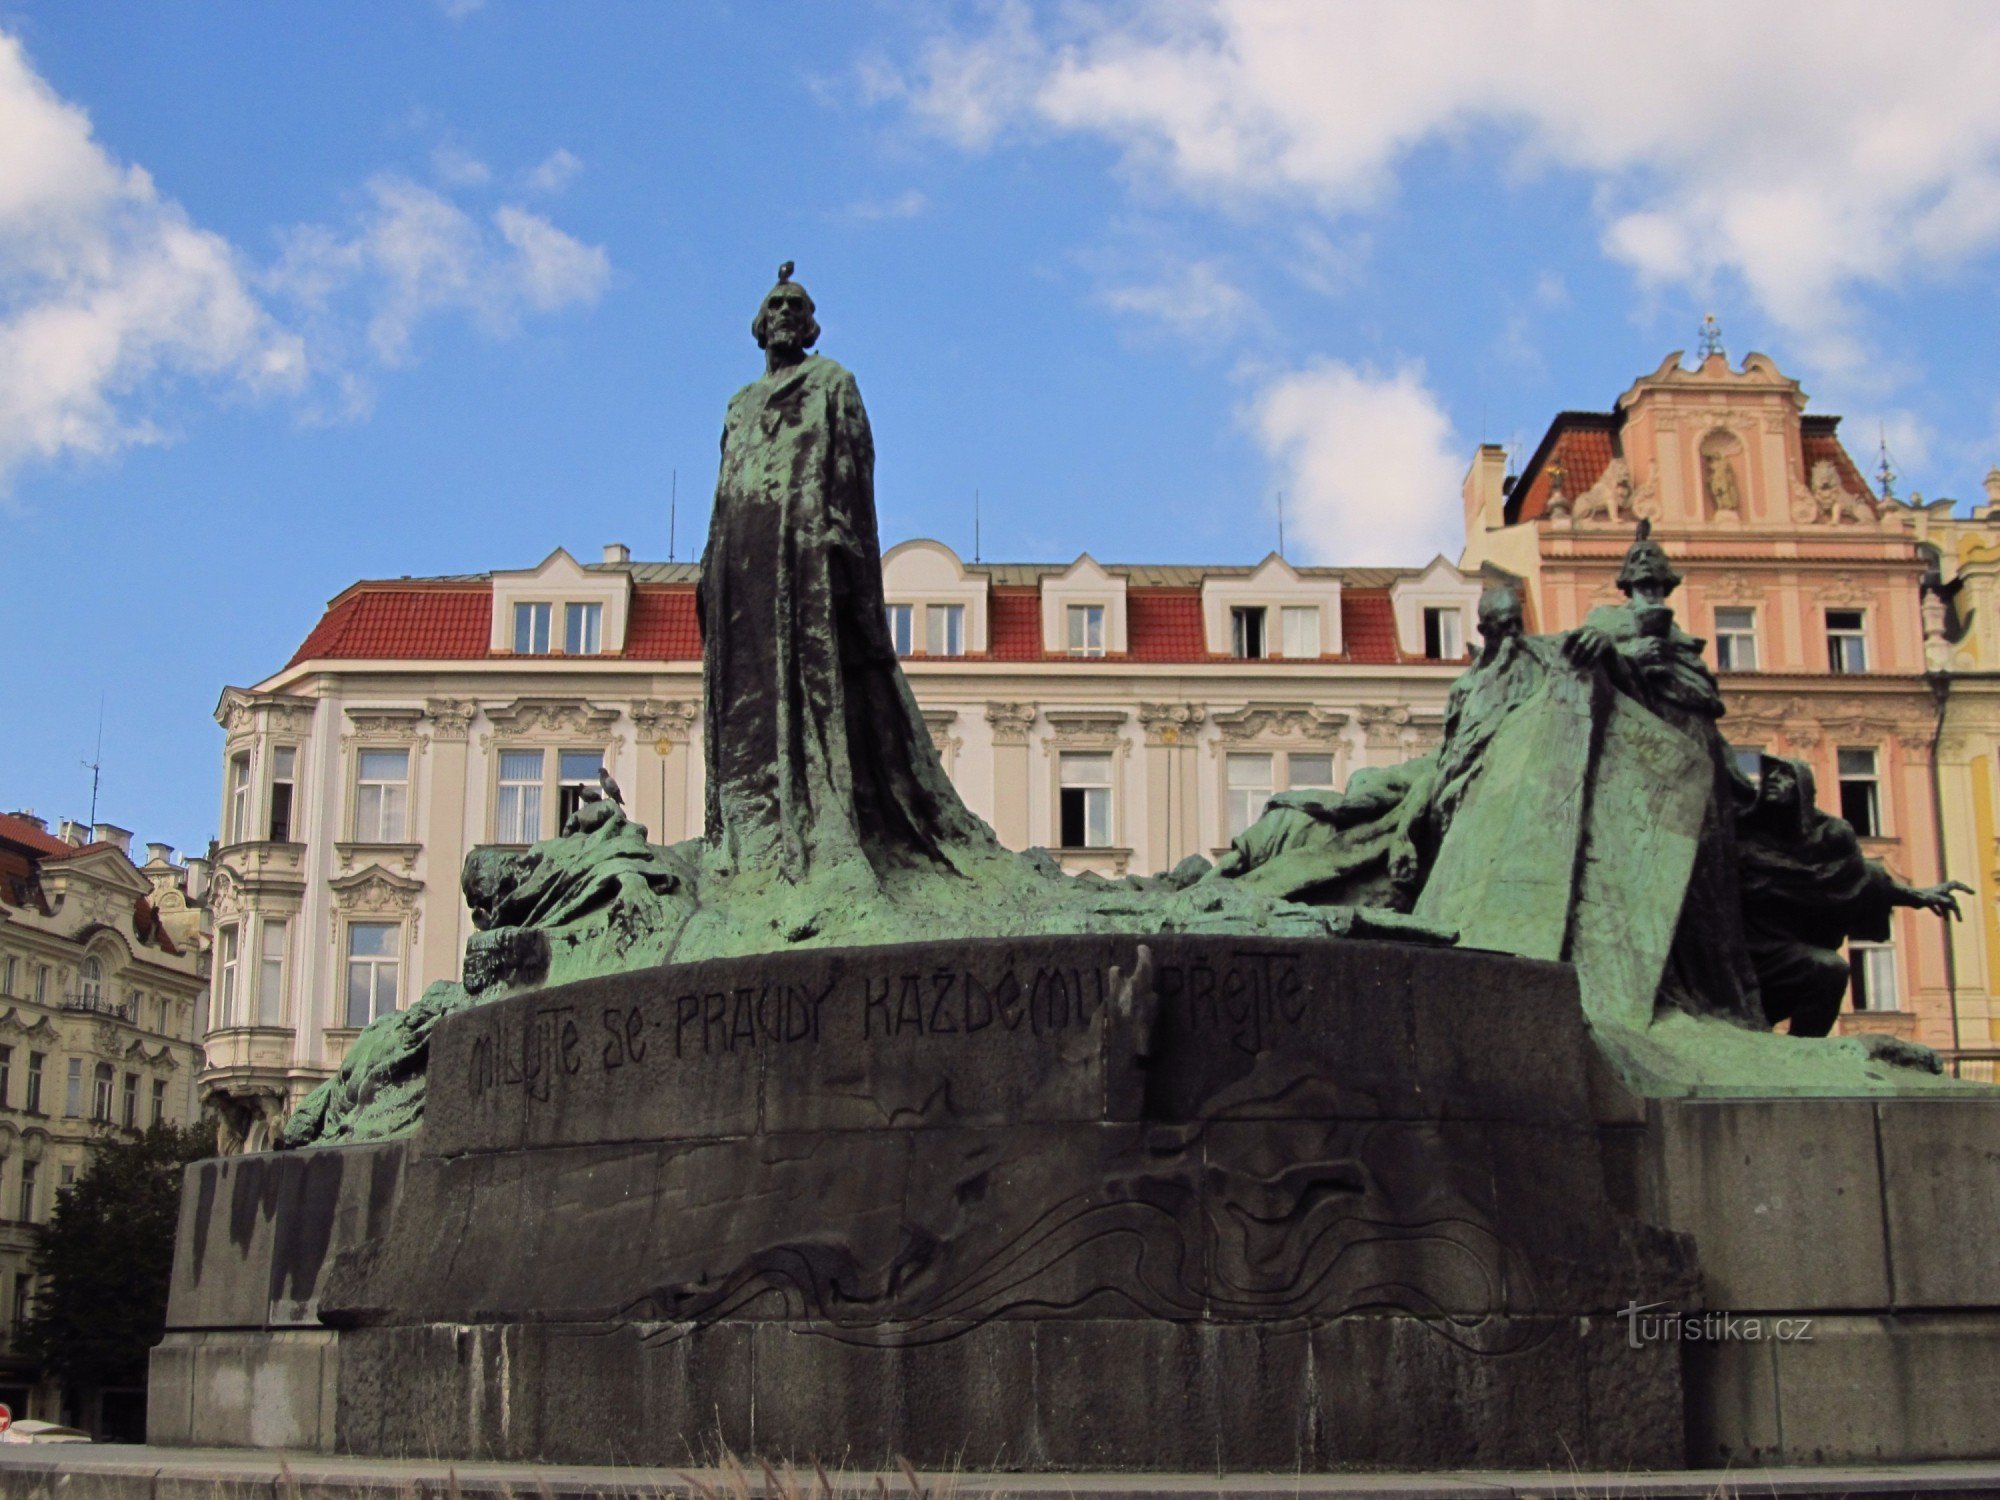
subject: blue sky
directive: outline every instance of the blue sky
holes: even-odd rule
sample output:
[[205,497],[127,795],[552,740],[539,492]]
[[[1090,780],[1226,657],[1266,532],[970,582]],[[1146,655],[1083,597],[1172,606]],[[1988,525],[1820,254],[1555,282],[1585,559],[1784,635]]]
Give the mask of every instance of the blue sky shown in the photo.
[[2000,11],[1983,4],[1356,5],[1205,0],[1174,6],[370,3],[304,8],[209,1],[109,8],[0,3],[0,584],[13,624],[0,664],[0,806],[84,817],[100,693],[105,700],[102,817],[188,849],[204,846],[216,821],[219,690],[277,669],[337,591],[358,578],[526,566],[560,543],[588,560],[607,540],[666,555],[670,477],[678,470],[680,556],[699,552],[723,404],[759,363],[746,324],[783,258],[820,302],[824,351],[856,370],[875,421],[884,540],[933,534],[969,552],[977,489],[987,557],[1253,561],[1272,545],[1280,490],[1295,560],[1420,562],[1455,547],[1458,478],[1480,438],[1530,447],[1557,409],[1604,407],[1716,311],[1732,354],[1767,351],[1848,427],[1865,468],[1883,429],[1910,490],[1973,497],[2000,450],[1994,287],[2000,197]]

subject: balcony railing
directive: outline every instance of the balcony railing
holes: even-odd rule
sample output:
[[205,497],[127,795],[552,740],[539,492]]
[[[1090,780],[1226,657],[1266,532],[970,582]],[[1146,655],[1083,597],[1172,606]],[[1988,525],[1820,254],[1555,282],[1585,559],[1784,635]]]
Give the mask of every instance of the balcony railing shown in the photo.
[[130,1022],[134,1020],[132,1001],[128,1000],[121,1001],[110,999],[102,994],[85,991],[65,991],[60,998],[59,1005],[63,1011],[94,1013]]

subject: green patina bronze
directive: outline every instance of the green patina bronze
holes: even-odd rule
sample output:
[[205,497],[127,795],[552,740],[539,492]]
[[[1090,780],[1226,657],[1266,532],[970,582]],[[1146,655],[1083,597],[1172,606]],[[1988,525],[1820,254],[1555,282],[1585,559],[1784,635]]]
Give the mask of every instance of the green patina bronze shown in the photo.
[[1813,1094],[1956,1089],[1927,1050],[1881,1039],[1773,1034],[1772,1019],[1824,1036],[1846,975],[1839,944],[1877,929],[1895,903],[1955,913],[1949,886],[1912,891],[1865,858],[1847,826],[1817,811],[1804,767],[1771,762],[1761,787],[1743,778],[1719,729],[1723,704],[1697,641],[1675,627],[1667,598],[1680,580],[1643,525],[1619,581],[1629,597],[1563,637],[1530,637],[1512,591],[1490,591],[1479,607],[1483,653],[1452,690],[1439,749],[1405,765],[1359,771],[1342,794],[1282,794],[1214,869],[1195,859],[1167,876],[1067,878],[1046,852],[1010,853],[959,799],[927,733],[887,633],[873,493],[873,439],[853,375],[815,354],[815,306],[785,266],[752,323],[767,369],[730,402],[698,605],[704,632],[705,838],[670,848],[653,845],[610,795],[583,805],[558,836],[517,854],[482,850],[467,861],[463,885],[475,927],[462,984],[434,983],[408,1011],[376,1021],[285,1127],[286,1145],[392,1138],[420,1123],[429,1033],[452,1011],[538,987],[667,964],[815,947],[1048,934],[1203,933],[1443,942],[1574,963],[1592,1032],[1621,1079],[1640,1094]]

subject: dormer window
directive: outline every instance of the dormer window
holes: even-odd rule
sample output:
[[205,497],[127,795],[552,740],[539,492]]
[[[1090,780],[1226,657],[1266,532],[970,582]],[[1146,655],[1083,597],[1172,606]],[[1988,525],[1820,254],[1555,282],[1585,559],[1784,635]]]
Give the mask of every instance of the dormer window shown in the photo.
[[1425,646],[1425,656],[1435,660],[1458,660],[1464,653],[1461,611],[1456,607],[1428,607],[1423,611]]
[[960,657],[965,653],[964,606],[956,604],[931,604],[926,607],[926,651],[930,656]]
[[599,603],[570,603],[565,606],[564,650],[570,655],[597,655],[601,649],[603,606]]
[[1231,608],[1231,643],[1232,655],[1240,659],[1262,659],[1267,655],[1266,642],[1266,608],[1262,606],[1240,606]]
[[1285,606],[1281,610],[1283,655],[1295,659],[1317,659],[1321,654],[1320,610],[1318,606]]
[[1071,656],[1100,657],[1105,656],[1105,610],[1103,605],[1071,605],[1067,607],[1067,651]]
[[914,652],[913,618],[915,608],[909,604],[889,604],[886,609],[888,627],[893,649],[898,657],[908,657]]
[[516,655],[549,655],[551,645],[552,605],[546,602],[515,603],[513,614],[513,649]]

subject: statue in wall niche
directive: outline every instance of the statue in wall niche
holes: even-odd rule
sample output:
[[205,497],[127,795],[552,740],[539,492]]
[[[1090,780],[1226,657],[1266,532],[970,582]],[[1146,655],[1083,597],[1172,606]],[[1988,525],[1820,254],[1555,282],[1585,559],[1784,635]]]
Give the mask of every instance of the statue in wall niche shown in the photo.
[[1741,512],[1741,495],[1734,467],[1728,454],[1721,452],[1704,454],[1704,485],[1712,513],[1718,516],[1739,516]]
[[1902,884],[1878,861],[1866,857],[1852,825],[1817,808],[1812,769],[1801,761],[1763,756],[1758,793],[1738,825],[1738,844],[1748,944],[1768,1021],[1788,1021],[1793,1036],[1822,1037],[1830,1033],[1849,985],[1849,963],[1838,950],[1849,940],[1887,941],[1891,914],[1896,907],[1912,907],[1955,919],[1961,916],[1954,893],[1970,893],[1972,888],[1954,880],[1920,889]]

